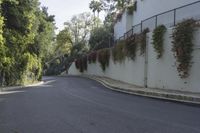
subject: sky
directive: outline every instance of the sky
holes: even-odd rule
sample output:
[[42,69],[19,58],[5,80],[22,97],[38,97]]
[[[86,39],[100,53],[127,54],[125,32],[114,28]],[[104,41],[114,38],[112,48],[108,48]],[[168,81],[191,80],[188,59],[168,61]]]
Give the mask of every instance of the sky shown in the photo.
[[[41,4],[41,6],[45,6],[48,7],[48,11],[50,15],[55,15],[56,25],[57,29],[58,28],[57,32],[63,29],[64,28],[63,23],[71,19],[72,16],[78,14],[85,12],[91,12],[89,8],[89,2],[90,4],[91,0],[39,0]],[[103,18],[103,13],[100,14],[101,18]]]

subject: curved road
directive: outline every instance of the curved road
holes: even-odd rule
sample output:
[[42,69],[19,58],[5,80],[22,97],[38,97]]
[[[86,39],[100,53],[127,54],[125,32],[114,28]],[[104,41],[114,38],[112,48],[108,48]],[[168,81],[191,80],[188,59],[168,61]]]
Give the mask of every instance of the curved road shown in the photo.
[[117,92],[111,91],[95,81],[77,77],[45,77],[45,85],[7,92],[0,95],[0,133],[200,133],[200,107],[196,107],[170,102],[148,98],[125,94]]

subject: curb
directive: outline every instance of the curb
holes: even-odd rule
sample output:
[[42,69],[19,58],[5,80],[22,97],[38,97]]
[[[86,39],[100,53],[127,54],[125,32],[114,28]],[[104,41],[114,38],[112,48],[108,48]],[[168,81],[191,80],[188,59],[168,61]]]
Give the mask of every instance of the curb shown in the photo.
[[44,81],[42,81],[34,84],[22,86],[16,86],[6,87],[2,87],[0,88],[0,92],[9,91],[15,90],[18,89],[23,89],[28,87],[32,87],[44,84]]
[[134,90],[126,89],[114,86],[107,82],[98,78],[93,77],[89,76],[85,76],[85,75],[83,76],[79,76],[82,77],[87,78],[93,80],[94,80],[100,83],[107,88],[111,90],[120,92],[128,94],[140,96],[152,98],[157,99],[165,100],[170,101],[183,103],[188,104],[196,105],[200,105],[200,97],[193,97],[185,95],[177,94],[165,93],[153,92],[141,90]]

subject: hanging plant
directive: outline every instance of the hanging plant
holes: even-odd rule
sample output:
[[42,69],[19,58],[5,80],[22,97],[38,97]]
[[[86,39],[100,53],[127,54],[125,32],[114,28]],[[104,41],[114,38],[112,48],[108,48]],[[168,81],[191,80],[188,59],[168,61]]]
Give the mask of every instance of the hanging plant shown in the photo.
[[149,32],[149,29],[148,28],[144,29],[142,33],[138,34],[137,39],[137,41],[140,45],[139,49],[140,47],[140,55],[144,55],[145,51],[146,51],[146,47],[147,43],[146,45],[147,39],[146,41],[147,37],[147,33]]
[[137,11],[137,1],[135,1],[133,5],[129,5],[127,8],[127,10],[128,14],[132,15],[134,11]]
[[102,49],[98,51],[98,62],[99,62],[102,69],[104,71],[107,69],[105,68],[109,66],[110,54],[110,49],[106,48],[107,49]]
[[75,65],[78,70],[82,73],[85,71],[87,71],[87,56],[83,56],[80,58],[75,60]]
[[116,19],[117,21],[121,21],[123,14],[123,12],[121,12],[117,14]]
[[80,60],[78,59],[76,59],[75,62],[76,69],[79,69],[80,67]]
[[163,48],[164,39],[164,35],[166,31],[166,27],[163,25],[162,25],[158,26],[158,27],[154,29],[152,38],[153,42],[152,43],[155,50],[156,53],[157,51],[157,59],[161,58],[163,54],[164,49]]
[[176,59],[177,65],[177,69],[181,78],[187,78],[189,75],[189,71],[192,63],[191,62],[192,58],[193,46],[194,45],[193,42],[195,27],[195,20],[191,19],[187,19],[189,20],[185,20],[182,22],[177,24],[173,32],[172,36],[173,42],[172,40],[173,46],[172,50]]
[[134,35],[127,39],[126,41],[125,48],[125,52],[127,57],[132,59],[135,60],[137,49],[137,41],[136,40],[137,36],[135,33]]
[[83,71],[87,71],[87,56],[83,56],[82,59]]
[[124,61],[126,56],[125,53],[126,50],[125,49],[126,42],[124,41],[120,41],[114,46],[116,47],[112,48],[112,54],[113,60],[116,64],[117,61],[121,63]]
[[95,51],[93,52],[91,52],[88,56],[88,60],[89,64],[94,63],[96,63],[97,56],[97,52]]

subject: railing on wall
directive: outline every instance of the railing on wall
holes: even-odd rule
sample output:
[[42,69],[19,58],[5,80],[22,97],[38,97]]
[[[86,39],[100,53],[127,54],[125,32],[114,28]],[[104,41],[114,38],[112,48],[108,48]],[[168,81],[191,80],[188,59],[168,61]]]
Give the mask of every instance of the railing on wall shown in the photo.
[[138,24],[133,26],[132,29],[131,29],[118,39],[117,38],[116,42],[120,40],[124,40],[130,37],[134,34],[141,33],[144,29],[148,28],[150,30],[148,31],[153,31],[156,27],[160,25],[164,25],[168,28],[175,26],[178,23],[184,20],[185,19],[191,19],[191,18],[198,21],[200,20],[200,1],[197,1],[190,4],[185,5],[171,10],[158,14],[141,21],[142,22]]

